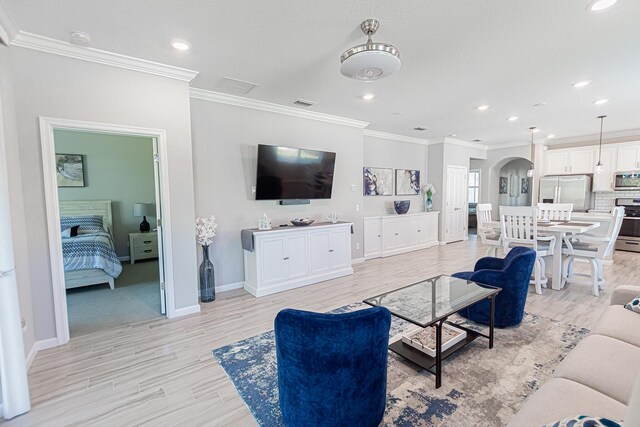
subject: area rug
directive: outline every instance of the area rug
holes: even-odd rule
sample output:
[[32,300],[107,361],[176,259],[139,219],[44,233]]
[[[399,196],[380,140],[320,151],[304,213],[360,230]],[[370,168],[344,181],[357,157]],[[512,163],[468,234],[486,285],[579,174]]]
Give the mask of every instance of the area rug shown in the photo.
[[[495,330],[493,350],[488,350],[488,341],[480,337],[444,362],[441,389],[435,389],[435,376],[389,351],[388,367],[387,404],[382,426],[505,426],[529,395],[550,378],[556,366],[566,355],[589,331],[585,329],[526,312],[523,322],[519,327]],[[278,400],[277,371],[274,332],[271,331],[213,350],[213,356],[224,369],[259,424],[265,426],[283,426]],[[391,340],[398,339],[400,335],[417,328],[406,321],[393,317],[390,335]],[[361,302],[333,310],[337,313],[357,310],[369,307]],[[473,329],[486,329],[458,317],[455,321]]]

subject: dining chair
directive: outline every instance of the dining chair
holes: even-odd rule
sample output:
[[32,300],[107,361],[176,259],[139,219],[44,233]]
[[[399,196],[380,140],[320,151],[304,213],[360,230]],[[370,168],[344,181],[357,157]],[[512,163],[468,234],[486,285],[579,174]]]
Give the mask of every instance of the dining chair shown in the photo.
[[538,207],[518,206],[500,206],[500,216],[503,246],[505,253],[508,253],[513,247],[520,246],[524,246],[532,248],[536,253],[536,261],[534,265],[534,278],[529,282],[535,285],[535,291],[538,295],[542,293],[542,287],[546,288],[548,279],[545,274],[546,267],[545,262],[543,257],[553,255],[553,249],[555,242],[555,236],[539,236],[537,224],[538,212]]
[[477,233],[480,238],[483,245],[488,246],[486,253],[486,256],[490,256],[497,257],[498,248],[502,247],[501,233],[490,226],[491,221],[492,205],[489,203],[485,203],[476,205],[477,227]]
[[[599,291],[604,288],[605,283],[602,262],[611,259],[615,247],[615,243],[621,228],[624,215],[624,207],[614,207],[611,213],[612,220],[605,236],[588,235],[573,235],[565,237],[562,251],[563,259],[563,268],[562,283],[563,287],[566,283],[586,284],[592,286],[592,294],[599,297]],[[590,265],[590,274],[576,273],[573,270],[573,262],[577,259],[586,260]]]
[[573,210],[573,203],[538,203],[538,220],[545,221],[567,221],[571,220],[571,214]]

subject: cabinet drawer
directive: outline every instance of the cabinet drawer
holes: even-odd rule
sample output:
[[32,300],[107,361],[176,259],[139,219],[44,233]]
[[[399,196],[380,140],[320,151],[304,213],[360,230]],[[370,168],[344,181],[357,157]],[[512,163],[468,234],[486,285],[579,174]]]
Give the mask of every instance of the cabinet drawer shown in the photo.
[[158,252],[157,247],[150,247],[142,248],[136,247],[134,251],[134,254],[136,258],[149,257],[158,257]]
[[136,248],[151,247],[157,247],[157,235],[151,235],[147,236],[135,236],[133,239],[133,243]]

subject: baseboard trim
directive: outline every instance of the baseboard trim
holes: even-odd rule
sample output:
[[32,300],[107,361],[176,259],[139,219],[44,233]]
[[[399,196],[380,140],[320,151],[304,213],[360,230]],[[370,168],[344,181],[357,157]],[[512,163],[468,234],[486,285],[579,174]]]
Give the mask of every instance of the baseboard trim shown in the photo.
[[196,304],[196,305],[186,307],[177,309],[174,310],[171,316],[167,316],[170,318],[175,318],[189,315],[193,314],[198,313],[201,311],[200,305]]
[[48,339],[42,340],[35,342],[26,358],[26,363],[27,371],[29,370],[38,352],[47,349],[56,347],[60,345],[57,338],[52,338]]
[[119,260],[123,262],[127,262],[130,261],[130,256],[122,256],[117,258],[119,259]]
[[355,264],[357,264],[365,262],[365,258],[363,256],[362,258],[358,258],[354,259],[351,260],[352,265]]
[[237,282],[224,285],[218,286],[215,287],[216,292],[223,292],[237,289],[241,289],[244,288],[245,281],[240,281],[242,282]]

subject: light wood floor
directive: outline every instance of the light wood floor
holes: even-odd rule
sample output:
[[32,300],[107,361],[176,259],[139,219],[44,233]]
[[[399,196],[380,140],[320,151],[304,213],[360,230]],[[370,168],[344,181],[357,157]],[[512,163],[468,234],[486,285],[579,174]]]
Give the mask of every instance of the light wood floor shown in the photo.
[[[86,425],[99,426],[152,425],[157,426],[223,425],[255,426],[252,416],[223,370],[212,358],[210,350],[273,329],[273,318],[281,308],[290,307],[319,311],[327,311],[434,275],[471,269],[476,259],[483,256],[484,250],[473,238],[467,241],[355,265],[355,275],[257,299],[240,290],[219,294],[216,302],[202,305],[202,313],[173,320],[161,319],[73,338],[68,345],[40,352],[34,362],[29,374],[33,411],[7,422],[0,421],[1,427]],[[526,309],[530,312],[581,326],[590,327],[607,305],[611,290],[615,285],[638,283],[635,279],[640,254],[618,252],[614,265],[605,267],[608,284],[600,298],[593,297],[588,286],[572,285],[562,291],[544,290],[543,296],[530,293]]]

